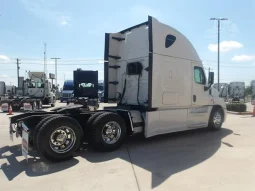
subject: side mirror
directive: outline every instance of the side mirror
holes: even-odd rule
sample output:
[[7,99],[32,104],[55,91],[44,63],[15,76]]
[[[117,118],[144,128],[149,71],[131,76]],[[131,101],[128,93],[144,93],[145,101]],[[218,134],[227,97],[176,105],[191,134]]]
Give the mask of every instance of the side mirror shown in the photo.
[[210,89],[212,85],[213,83],[214,85],[214,72],[210,72],[208,78],[208,86],[206,86],[204,87],[204,91],[206,91]]
[[208,85],[210,85],[214,84],[214,72],[210,72],[208,78]]

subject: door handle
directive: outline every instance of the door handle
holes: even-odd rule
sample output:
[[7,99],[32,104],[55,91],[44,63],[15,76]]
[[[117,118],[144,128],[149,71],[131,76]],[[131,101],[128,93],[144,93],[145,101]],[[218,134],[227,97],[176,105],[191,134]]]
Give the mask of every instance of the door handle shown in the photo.
[[193,95],[193,102],[196,102],[196,95]]

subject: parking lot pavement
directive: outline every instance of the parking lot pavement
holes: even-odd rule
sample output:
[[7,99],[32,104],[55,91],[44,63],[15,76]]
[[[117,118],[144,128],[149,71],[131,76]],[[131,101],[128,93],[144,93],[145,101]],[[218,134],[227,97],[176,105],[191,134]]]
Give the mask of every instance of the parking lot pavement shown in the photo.
[[59,163],[49,163],[40,159],[37,152],[31,151],[28,163],[21,155],[20,138],[14,140],[14,144],[9,140],[8,129],[8,118],[5,113],[0,113],[0,180],[1,190],[65,190],[119,190],[165,190],[195,190],[211,190],[224,191],[229,190],[233,191],[238,190],[253,191],[255,186],[255,160],[255,127],[254,129],[255,118],[248,116],[239,116],[229,114],[226,122],[220,131],[196,130],[165,135],[155,137],[144,140],[137,136],[128,138],[122,148],[115,152],[107,153],[101,153],[93,151],[89,146],[83,151],[78,152],[76,157],[70,161]]

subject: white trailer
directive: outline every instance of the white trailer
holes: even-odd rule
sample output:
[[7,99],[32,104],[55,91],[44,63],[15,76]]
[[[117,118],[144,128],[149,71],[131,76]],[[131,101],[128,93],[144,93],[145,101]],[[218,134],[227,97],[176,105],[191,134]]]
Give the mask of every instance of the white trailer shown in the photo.
[[5,90],[5,94],[11,95],[15,95],[16,91],[16,87],[11,85],[6,85],[5,88],[6,86]]
[[[195,49],[186,37],[175,29],[160,22],[149,15],[148,21],[116,33],[106,33],[105,38],[104,91],[104,103],[117,102],[117,107],[92,112],[84,111],[77,106],[67,107],[43,113],[29,113],[11,117],[10,122],[10,132],[12,136],[13,124],[17,124],[17,134],[23,136],[23,143],[32,143],[46,159],[56,161],[65,160],[71,157],[78,148],[83,139],[96,149],[106,151],[112,151],[118,149],[122,144],[126,135],[141,133],[147,138],[156,135],[199,128],[206,128],[219,131],[226,117],[226,105],[211,86],[214,81],[214,72],[210,73],[207,80],[202,63]],[[27,145],[23,146],[27,150]]]
[[252,101],[251,102],[254,106],[255,104],[255,81],[254,79],[251,83],[252,93],[252,100],[251,98]]

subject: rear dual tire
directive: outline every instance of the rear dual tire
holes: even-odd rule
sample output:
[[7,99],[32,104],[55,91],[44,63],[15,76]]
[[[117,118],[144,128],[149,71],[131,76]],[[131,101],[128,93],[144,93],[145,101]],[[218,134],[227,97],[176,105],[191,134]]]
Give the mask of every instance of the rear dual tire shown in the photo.
[[36,149],[37,149],[37,143],[36,145],[37,140],[36,142],[37,138],[37,135],[41,127],[50,119],[54,117],[56,117],[56,115],[49,115],[51,116],[47,116],[40,121],[36,126],[33,131],[32,138],[33,147]]
[[72,118],[65,116],[51,116],[41,121],[41,127],[38,127],[36,137],[36,146],[41,155],[48,160],[56,162],[63,161],[67,160],[72,158],[74,153],[79,147],[81,143],[83,132],[81,127],[77,121]]
[[127,133],[127,128],[124,119],[119,115],[115,113],[111,112],[99,112],[93,115],[92,115],[87,124],[89,129],[89,144],[96,150],[105,152],[109,152],[117,150],[122,144],[123,143]]
[[[41,120],[35,128],[33,134],[33,140],[34,146],[45,159],[56,162],[63,161],[67,160],[72,158],[75,151],[77,151],[81,144],[83,136],[83,131],[80,125],[77,121],[72,118],[66,116],[58,115],[48,116]],[[97,112],[89,118],[86,125],[88,131],[84,134],[90,135],[88,141],[94,149],[101,151],[108,152],[113,151],[119,148],[122,144],[126,136],[127,130],[125,122],[123,118],[117,114],[112,112]],[[59,141],[68,140],[68,142],[63,143],[59,143]],[[63,134],[64,136],[60,135]]]

